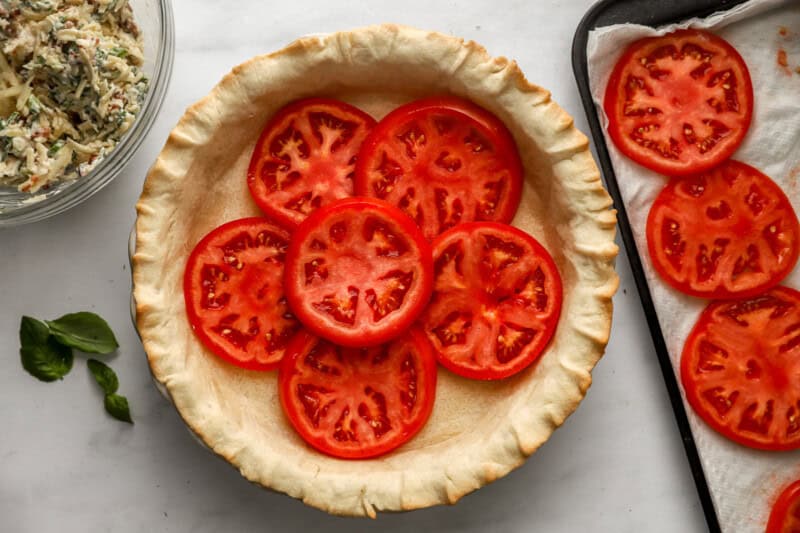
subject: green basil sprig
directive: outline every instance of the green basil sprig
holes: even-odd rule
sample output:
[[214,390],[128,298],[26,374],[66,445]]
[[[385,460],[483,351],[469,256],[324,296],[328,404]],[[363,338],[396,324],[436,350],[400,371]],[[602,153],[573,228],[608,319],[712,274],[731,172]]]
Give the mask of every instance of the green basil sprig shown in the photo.
[[[47,382],[63,379],[71,370],[73,363],[73,348],[87,353],[106,354],[113,352],[119,346],[113,332],[105,320],[92,312],[79,312],[65,315],[52,321],[43,321],[27,316],[22,317],[20,328],[20,355],[23,368],[39,380]],[[87,364],[92,374],[105,393],[104,404],[106,411],[113,417],[119,420],[132,423],[127,398],[117,394],[119,380],[113,370],[105,364],[95,359],[88,359]]]
[[133,423],[131,417],[127,399],[123,396],[116,394],[119,384],[118,379],[114,371],[107,365],[95,359],[90,359],[86,361],[89,369],[97,382],[105,394],[104,401],[104,405],[107,412],[117,420]]

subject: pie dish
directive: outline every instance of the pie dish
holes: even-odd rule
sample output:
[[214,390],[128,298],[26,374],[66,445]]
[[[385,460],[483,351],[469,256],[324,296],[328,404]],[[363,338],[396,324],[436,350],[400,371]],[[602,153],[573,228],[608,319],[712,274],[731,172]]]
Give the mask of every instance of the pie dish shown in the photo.
[[[328,35],[303,38],[272,54],[260,56],[234,68],[206,97],[188,109],[170,136],[148,175],[138,204],[133,275],[137,325],[155,380],[164,386],[186,424],[209,448],[235,466],[248,479],[334,514],[375,517],[378,511],[399,511],[455,502],[462,496],[508,473],[539,448],[576,408],[591,383],[591,371],[603,353],[610,331],[613,295],[619,283],[614,269],[616,217],[585,138],[547,91],[529,83],[512,60],[490,57],[480,45],[437,33],[392,25],[379,25]],[[246,178],[250,155],[265,121],[288,102],[310,96],[330,96],[357,106],[379,119],[396,106],[422,96],[448,93],[472,100],[498,116],[508,126],[520,150],[525,178],[522,200],[513,224],[534,236],[550,251],[563,277],[564,301],[557,333],[538,362],[516,376],[497,382],[471,381],[439,368],[436,403],[429,422],[416,437],[389,455],[359,462],[335,459],[316,452],[296,435],[281,411],[275,373],[242,370],[211,355],[191,332],[184,306],[181,281],[186,260],[195,243],[210,230],[229,220],[261,214],[248,193]]]

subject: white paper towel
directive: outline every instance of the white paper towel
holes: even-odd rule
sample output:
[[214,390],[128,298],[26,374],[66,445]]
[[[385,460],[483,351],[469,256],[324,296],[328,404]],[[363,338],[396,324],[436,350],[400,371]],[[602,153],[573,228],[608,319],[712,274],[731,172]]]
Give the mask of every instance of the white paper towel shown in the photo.
[[[753,120],[749,133],[733,157],[759,169],[778,183],[790,199],[796,212],[800,214],[800,72],[795,71],[800,67],[800,0],[753,0],[721,13],[655,29],[631,24],[608,26],[590,32],[587,48],[590,88],[604,129],[607,123],[602,104],[606,83],[616,62],[628,44],[642,37],[664,34],[679,28],[706,28],[721,36],[735,47],[747,63],[753,83],[755,100]],[[763,533],[771,506],[781,488],[800,476],[800,452],[762,452],[738,445],[712,431],[685,403],[690,423],[723,532]],[[683,343],[708,301],[683,295],[664,283],[654,271],[648,255],[645,233],[647,215],[655,198],[668,179],[638,165],[621,154],[606,134],[606,142],[666,343],[677,378]],[[800,290],[800,265],[782,283]],[[781,67],[778,60],[779,50],[785,50],[788,68]]]

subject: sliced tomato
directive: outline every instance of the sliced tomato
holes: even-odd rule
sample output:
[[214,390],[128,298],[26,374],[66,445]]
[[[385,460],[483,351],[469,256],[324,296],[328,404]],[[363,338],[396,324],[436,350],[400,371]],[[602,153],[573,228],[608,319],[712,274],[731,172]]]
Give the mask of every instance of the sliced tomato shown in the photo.
[[646,231],[649,251],[654,267],[664,280],[686,294],[714,299],[744,297],[757,294],[779,283],[795,267],[800,249],[800,228],[797,217],[788,199],[777,184],[756,169],[740,162],[730,160],[707,172],[670,181],[656,199],[649,213]]
[[608,133],[622,153],[643,166],[669,176],[680,176],[700,172],[717,165],[731,156],[741,143],[750,125],[753,108],[753,91],[747,66],[736,50],[722,38],[702,30],[680,30],[663,36],[642,39],[630,45],[617,63],[611,75],[605,92],[604,109],[609,121]]
[[426,422],[433,408],[436,384],[436,363],[429,344],[422,333],[415,329],[410,329],[392,343],[370,348],[348,348],[340,347],[307,333],[298,334],[291,344],[279,373],[280,400],[288,419],[303,439],[317,449],[332,456],[351,459],[373,457],[393,450],[413,437]]
[[704,310],[686,342],[681,359],[681,378],[688,402],[699,416],[712,428],[728,438],[746,446],[768,450],[786,450],[800,448],[800,292],[786,287],[778,286],[760,295],[746,299],[713,302]]
[[523,370],[539,357],[555,331],[562,303],[562,284],[556,265],[547,251],[531,236],[516,228],[498,223],[474,222],[457,226],[440,235],[433,243],[434,263],[434,291],[429,305],[420,320],[440,363],[457,374],[474,379],[502,379]]
[[432,289],[432,262],[430,246],[412,220],[396,207],[377,199],[356,197],[336,201],[312,213],[296,230],[287,253],[285,287],[290,307],[305,326],[316,334],[338,344],[354,347],[377,345],[396,337],[412,324],[427,303]]
[[293,229],[312,211],[334,200],[353,196],[353,176],[357,154],[363,141],[375,123],[374,119],[362,111],[343,102],[326,98],[309,98],[292,103],[281,109],[266,125],[255,147],[249,167],[247,181],[252,197],[263,212],[289,229]]
[[519,205],[522,183],[522,167],[513,138],[502,122],[489,112],[468,101],[451,97],[437,97],[415,101],[397,108],[382,119],[364,142],[356,165],[355,194],[381,198],[399,207],[415,220],[429,240],[458,223],[480,220],[510,222]]
[[188,317],[193,331],[208,348],[217,355],[238,366],[258,370],[276,369],[283,356],[289,340],[301,327],[289,309],[283,289],[284,263],[290,237],[288,232],[267,219],[256,217],[236,220],[218,227],[205,236],[194,248],[187,262],[184,277],[184,295]]
[[774,505],[766,529],[766,533],[800,533],[800,479],[787,487],[780,495]]

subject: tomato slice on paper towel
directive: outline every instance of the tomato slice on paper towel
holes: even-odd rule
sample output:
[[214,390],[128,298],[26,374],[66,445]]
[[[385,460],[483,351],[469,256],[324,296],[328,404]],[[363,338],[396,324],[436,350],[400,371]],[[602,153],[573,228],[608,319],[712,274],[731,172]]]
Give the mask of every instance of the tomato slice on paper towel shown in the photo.
[[420,320],[440,363],[450,370],[465,377],[477,379],[501,379],[521,371],[539,357],[554,333],[559,317],[562,300],[562,284],[557,268],[548,252],[532,237],[516,228],[498,223],[475,222],[456,226],[434,240],[434,291],[429,305]]
[[391,343],[371,348],[346,348],[335,345],[305,332],[297,335],[291,344],[279,373],[280,400],[288,419],[304,440],[317,449],[332,456],[351,459],[372,457],[392,450],[410,439],[422,428],[432,411],[436,385],[436,363],[429,344],[422,333],[413,328]]
[[766,529],[766,533],[800,533],[800,480],[797,480],[783,490],[774,505]]
[[776,285],[791,271],[797,261],[800,248],[800,230],[797,217],[788,199],[775,182],[754,168],[739,162],[730,160],[707,172],[670,181],[656,199],[649,213],[646,230],[649,253],[656,271],[672,286],[689,295],[718,299],[751,296]]
[[316,334],[338,344],[355,347],[377,345],[400,335],[421,313],[430,296],[432,285],[432,263],[430,246],[413,221],[397,208],[380,200],[356,197],[337,201],[312,213],[295,231],[287,253],[285,287],[290,307],[305,326]]
[[255,147],[249,167],[247,181],[252,197],[264,213],[289,229],[293,229],[312,211],[334,200],[352,196],[356,157],[363,141],[375,123],[374,119],[360,110],[343,102],[326,98],[309,98],[292,103],[280,110],[266,125]]
[[289,233],[266,218],[255,217],[236,220],[218,227],[205,236],[194,248],[187,262],[184,277],[184,295],[188,317],[193,330],[203,343],[217,355],[236,365],[249,369],[266,370],[277,368],[290,339],[301,326],[289,310],[283,287],[284,261],[290,238]]
[[699,416],[717,432],[745,446],[768,450],[787,450],[800,448],[800,292],[783,286],[778,286],[762,294],[745,299],[713,302],[702,313],[684,346],[681,362],[681,378],[688,402]]
[[741,143],[750,125],[753,109],[753,91],[747,66],[737,51],[722,38],[701,30],[680,30],[663,36],[641,39],[630,45],[618,61],[609,79],[604,98],[604,108],[608,121],[608,132],[619,150],[636,162],[657,172],[670,176],[679,176],[700,172],[717,165],[731,156]]
[[428,240],[459,223],[480,220],[510,222],[519,205],[522,183],[522,167],[513,138],[502,122],[489,112],[470,102],[452,97],[435,97],[415,101],[397,108],[381,120],[364,142],[356,166],[355,190],[358,195],[377,197],[398,206],[417,222]]

